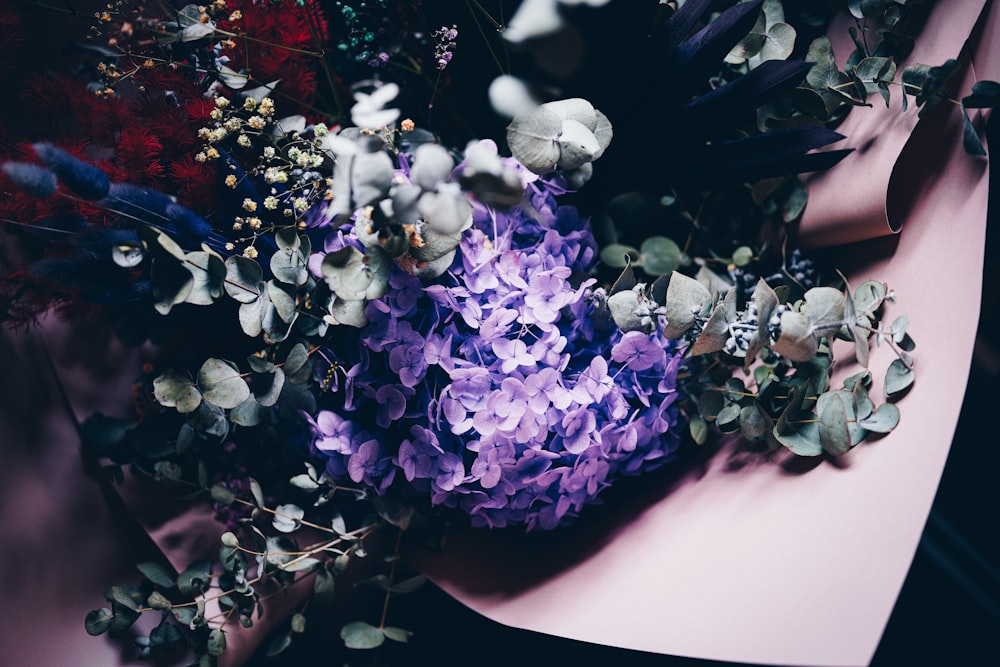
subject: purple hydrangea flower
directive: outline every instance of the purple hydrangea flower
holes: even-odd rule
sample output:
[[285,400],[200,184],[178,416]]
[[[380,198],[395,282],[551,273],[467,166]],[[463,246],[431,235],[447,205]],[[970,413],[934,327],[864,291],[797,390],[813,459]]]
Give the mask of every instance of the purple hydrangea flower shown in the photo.
[[[333,477],[347,477],[380,493],[392,491],[469,514],[474,525],[498,527],[524,523],[529,529],[549,529],[570,522],[618,478],[651,470],[672,459],[679,443],[676,378],[680,355],[661,331],[622,333],[597,315],[607,297],[591,280],[583,280],[597,259],[597,249],[588,224],[572,207],[557,205],[553,183],[530,178],[524,182],[532,214],[520,207],[501,212],[473,203],[474,227],[465,232],[450,270],[427,286],[401,271],[392,273],[388,295],[368,305],[370,323],[355,336],[322,351],[346,371],[342,384],[312,422],[314,455],[327,458],[326,469]],[[325,243],[327,251],[357,242],[351,230]]]

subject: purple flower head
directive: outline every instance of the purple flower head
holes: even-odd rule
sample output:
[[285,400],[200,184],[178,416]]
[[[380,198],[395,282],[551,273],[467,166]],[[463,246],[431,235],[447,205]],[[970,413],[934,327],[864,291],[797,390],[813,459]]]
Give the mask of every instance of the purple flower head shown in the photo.
[[[473,202],[473,229],[464,232],[449,271],[427,285],[393,268],[388,295],[368,303],[369,324],[346,342],[323,351],[347,371],[341,387],[313,420],[313,452],[327,459],[326,468],[383,494],[390,488],[415,500],[468,513],[474,525],[499,526],[523,524],[529,529],[548,529],[570,522],[618,478],[651,470],[672,458],[678,444],[677,371],[680,357],[658,328],[652,334],[618,332],[606,315],[606,293],[585,277],[598,257],[588,222],[572,208],[558,205],[551,182],[533,177],[524,183],[532,214],[520,207],[500,211]],[[356,244],[356,234],[351,231],[329,244]]]

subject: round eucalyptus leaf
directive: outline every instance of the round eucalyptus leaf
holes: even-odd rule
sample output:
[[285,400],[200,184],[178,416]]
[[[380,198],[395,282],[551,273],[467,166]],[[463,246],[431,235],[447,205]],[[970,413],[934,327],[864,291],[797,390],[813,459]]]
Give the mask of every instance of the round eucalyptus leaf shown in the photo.
[[246,427],[256,426],[261,422],[262,414],[261,404],[252,396],[251,396],[231,410],[229,417],[230,421],[235,424]]
[[362,207],[371,204],[388,195],[392,185],[394,169],[391,158],[385,153],[380,151],[372,153],[360,153],[354,156],[351,162],[350,183],[352,197],[356,207]]
[[226,635],[224,631],[218,628],[212,628],[209,633],[206,644],[206,649],[211,656],[220,656],[225,652],[227,643],[226,640]]
[[365,306],[366,302],[363,300],[347,300],[339,298],[334,300],[329,309],[329,316],[333,324],[341,324],[358,328],[363,327],[368,324],[368,319],[365,313]]
[[154,391],[154,396],[158,402],[165,407],[175,407],[179,413],[188,413],[194,411],[202,401],[201,393],[189,377],[178,374],[171,370],[156,378],[153,383]]
[[415,150],[413,165],[410,172],[410,182],[428,191],[435,190],[439,184],[448,180],[454,167],[454,161],[446,149],[439,144],[423,144]]
[[311,375],[312,367],[308,350],[305,344],[301,343],[297,343],[292,347],[287,356],[284,363],[284,370],[289,382],[299,384],[308,381]]
[[792,361],[809,361],[815,357],[818,347],[818,340],[807,317],[799,312],[790,311],[782,314],[780,319],[781,333],[777,341],[770,346],[774,351]]
[[889,433],[899,424],[900,414],[898,408],[894,405],[890,403],[885,403],[881,405],[865,419],[860,420],[859,425],[869,431],[877,433]]
[[907,367],[905,363],[899,359],[895,359],[888,367],[884,383],[884,391],[887,398],[891,399],[900,396],[910,388],[914,381],[915,375],[912,369]]
[[455,187],[448,188],[442,187],[439,191],[425,192],[420,198],[417,205],[418,210],[430,229],[441,234],[457,234],[469,228],[472,223],[472,206],[462,193],[457,184],[448,184]]
[[643,268],[649,273],[655,275],[661,275],[673,272],[680,266],[682,253],[680,247],[670,238],[663,236],[654,236],[645,239],[640,247],[640,257]]
[[267,290],[269,298],[282,321],[290,323],[297,313],[295,298],[279,283],[274,280],[267,282]]
[[307,261],[305,256],[297,249],[280,249],[272,254],[269,264],[271,272],[276,280],[289,285],[303,285],[308,278]]
[[602,248],[600,254],[601,261],[607,266],[611,268],[625,268],[630,264],[629,257],[633,263],[639,259],[639,251],[635,248],[629,245],[613,243]]
[[428,261],[419,261],[409,255],[405,255],[402,257],[410,257],[412,265],[408,268],[401,264],[406,270],[426,283],[444,274],[450,267],[457,253],[457,247],[449,252],[436,259]]
[[263,271],[257,262],[241,255],[233,255],[225,260],[226,273],[225,277],[224,288],[227,294],[240,303],[250,303],[259,298],[260,292],[258,287],[263,277]]
[[326,255],[321,265],[322,272],[330,289],[342,300],[359,300],[363,299],[372,279],[365,262],[365,255],[352,246],[347,246],[342,249]]
[[865,315],[872,316],[882,304],[887,296],[888,290],[887,285],[873,280],[868,280],[861,284],[854,293],[853,298],[855,310],[859,318]]
[[562,130],[558,139],[559,155],[557,165],[563,169],[575,169],[593,160],[602,149],[592,131],[583,124],[575,120],[564,120]]
[[239,307],[238,316],[241,327],[245,334],[251,337],[257,337],[262,333],[263,321],[266,313],[271,306],[270,298],[267,292],[267,287],[265,283],[261,282],[256,285],[259,297],[250,302],[244,303]]
[[423,244],[418,247],[411,247],[410,254],[420,262],[429,262],[444,256],[456,249],[462,240],[461,232],[447,233],[428,228],[424,228],[421,233]]
[[276,403],[286,379],[286,375],[283,369],[279,368],[273,368],[272,372],[255,372],[253,379],[253,389],[254,397],[259,404],[266,407],[270,407]]
[[232,409],[244,402],[250,395],[250,389],[233,363],[209,357],[203,364],[198,373],[198,383],[206,401],[222,409]]
[[153,260],[151,268],[151,283],[154,301],[154,308],[162,315],[167,315],[174,305],[185,302],[192,291],[195,281],[193,274],[183,263],[171,257],[160,255]]
[[798,425],[798,428],[782,433],[776,425],[772,432],[777,441],[797,455],[802,456],[820,456],[824,451],[820,441],[818,423],[812,422]]
[[88,634],[94,636],[98,636],[108,631],[112,624],[114,617],[111,608],[101,608],[87,613],[85,620],[85,628]]
[[703,418],[699,415],[695,414],[690,417],[689,422],[689,432],[693,440],[696,444],[701,445],[707,441],[708,433],[708,429],[707,424]]
[[800,312],[808,318],[812,329],[817,337],[829,336],[837,332],[844,323],[845,309],[845,296],[840,290],[830,287],[815,287],[807,291],[804,296],[805,302]]
[[705,420],[709,422],[714,421],[725,406],[725,399],[721,392],[712,390],[708,390],[701,394],[698,399],[698,414]]
[[663,334],[667,339],[676,339],[685,333],[694,323],[695,319],[712,300],[710,292],[700,282],[683,274],[674,271],[671,276],[666,295],[665,313],[667,321]]
[[144,252],[141,244],[137,243],[121,243],[116,245],[112,249],[112,258],[115,264],[124,268],[132,268],[141,264],[144,258]]
[[222,293],[223,285],[227,272],[227,268],[222,258],[213,252],[201,251],[195,251],[186,256],[184,265],[191,273],[193,277],[192,289],[184,301],[197,305],[211,305]]
[[770,429],[768,421],[758,407],[756,403],[741,408],[739,418],[739,427],[743,437],[751,441],[760,439],[766,436]]
[[560,149],[556,141],[562,132],[562,119],[554,112],[543,105],[527,113],[514,117],[507,128],[507,141],[514,158],[532,172],[542,174],[554,169],[559,159]]
[[747,246],[740,246],[734,250],[732,259],[734,264],[738,267],[746,267],[753,261],[754,255],[753,250]]
[[596,111],[590,102],[582,98],[569,98],[558,100],[545,103],[541,106],[545,109],[554,113],[561,121],[572,120],[581,124],[591,130],[595,128],[597,124],[597,120]]
[[757,55],[761,61],[776,60],[785,60],[793,53],[796,36],[796,31],[792,26],[786,23],[776,23],[768,28],[766,38]]
[[739,405],[734,403],[730,403],[723,408],[718,414],[716,420],[717,427],[724,433],[730,433],[734,432],[740,428],[740,423],[741,409]]
[[624,290],[611,295],[607,300],[607,304],[615,324],[624,332],[636,331],[651,332],[655,326],[648,314],[649,310],[640,293],[632,290]]
[[361,621],[346,624],[341,630],[340,635],[347,648],[356,649],[370,649],[378,647],[384,643],[385,636],[382,630],[367,623]]
[[595,160],[601,157],[611,142],[613,137],[613,128],[611,122],[606,115],[600,111],[595,109],[596,123],[591,129],[599,146],[599,150],[594,157]]
[[835,456],[843,455],[851,448],[852,440],[848,428],[848,419],[846,407],[840,392],[827,392],[820,395],[817,404],[819,420],[819,437],[822,448],[829,454]]
[[294,227],[285,227],[276,231],[274,236],[276,244],[280,250],[298,250],[300,246],[300,237]]

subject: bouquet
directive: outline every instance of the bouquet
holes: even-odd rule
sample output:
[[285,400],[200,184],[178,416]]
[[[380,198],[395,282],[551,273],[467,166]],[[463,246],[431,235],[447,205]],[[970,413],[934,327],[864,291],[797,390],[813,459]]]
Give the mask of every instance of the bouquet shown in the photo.
[[[333,581],[395,530],[388,570],[369,579],[387,598],[381,619],[356,620],[339,629],[348,649],[372,649],[410,634],[385,622],[389,597],[416,589],[423,577],[400,579],[397,564],[407,541],[440,540],[452,521],[477,527],[554,530],[583,518],[608,487],[685,459],[685,452],[722,434],[738,434],[752,451],[834,458],[900,422],[897,402],[914,383],[914,345],[905,315],[886,319],[895,291],[876,279],[853,285],[797,248],[795,225],[808,202],[799,174],[830,168],[850,151],[826,149],[844,137],[833,130],[850,110],[897,94],[924,113],[943,100],[961,104],[967,153],[986,153],[967,110],[994,106],[1000,85],[982,80],[957,101],[946,88],[958,62],[896,68],[923,3],[848,3],[857,24],[855,52],[840,61],[822,31],[833,9],[775,0],[729,3],[522,2],[505,25],[477,4],[475,23],[494,21],[501,33],[472,37],[447,19],[450,9],[409,3],[217,2],[165,10],[122,3],[97,12],[85,52],[91,93],[72,103],[75,83],[27,89],[30,101],[68,113],[62,131],[39,121],[8,140],[2,169],[10,195],[0,206],[8,231],[20,235],[27,261],[0,281],[0,313],[13,325],[26,325],[47,309],[110,322],[124,343],[157,345],[157,360],[137,381],[136,419],[125,421],[96,416],[84,423],[85,445],[113,480],[130,474],[187,490],[213,506],[220,523],[220,552],[177,572],[144,563],[140,583],[115,586],[85,622],[89,633],[123,635],[143,613],[162,611],[162,622],[138,641],[144,653],[187,642],[206,665],[222,654],[234,625],[251,626],[268,590],[310,577],[317,601],[332,596]],[[582,67],[603,67],[600,77],[575,74],[571,54],[546,52],[547,37],[568,23],[593,49]],[[844,340],[858,368],[839,387],[830,383],[838,344]],[[480,56],[494,57],[504,74],[489,81],[460,68]],[[897,357],[886,368],[868,370],[871,345],[888,345]],[[280,653],[305,624],[299,613],[271,649]],[[623,42],[597,38],[610,27],[644,39]],[[538,80],[515,77],[510,71],[536,71]]]

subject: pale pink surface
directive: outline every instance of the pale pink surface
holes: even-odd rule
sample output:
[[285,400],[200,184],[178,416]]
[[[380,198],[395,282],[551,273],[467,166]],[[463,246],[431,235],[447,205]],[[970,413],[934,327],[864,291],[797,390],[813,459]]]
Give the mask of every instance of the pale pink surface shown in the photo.
[[[916,117],[913,109],[901,118],[896,90],[894,108],[856,109],[841,130],[859,150],[828,174],[812,180],[805,225],[809,242],[827,245],[886,235],[886,200],[893,166],[898,168],[891,187],[920,186],[903,194],[915,201],[899,222],[904,232],[883,242],[840,247],[836,254],[854,286],[871,277],[888,282],[900,298],[888,316],[908,314],[917,344],[918,384],[901,403],[902,423],[892,435],[857,448],[834,465],[827,461],[800,475],[788,471],[808,463],[746,461],[734,471],[729,446],[675,485],[663,474],[659,491],[643,486],[645,498],[601,508],[599,516],[564,536],[517,539],[474,531],[454,534],[441,556],[422,554],[416,559],[436,583],[469,607],[500,623],[569,638],[633,649],[700,658],[769,664],[855,666],[870,662],[913,557],[947,457],[966,384],[979,313],[987,200],[986,163],[961,151],[961,121],[956,109],[946,104],[920,124],[907,151],[902,150]],[[940,3],[930,21],[934,34],[922,35],[912,61],[937,64],[957,55],[984,2]],[[981,48],[974,53],[980,78],[1000,79],[1000,60],[990,38],[1000,33],[1000,5],[993,3]],[[892,356],[884,347],[872,356],[878,382]],[[962,91],[975,81],[967,76]],[[928,267],[947,267],[944,274]]]

